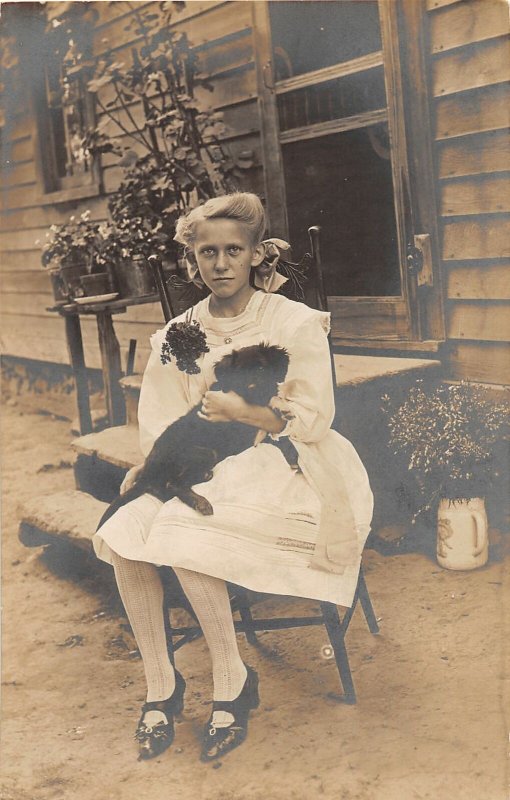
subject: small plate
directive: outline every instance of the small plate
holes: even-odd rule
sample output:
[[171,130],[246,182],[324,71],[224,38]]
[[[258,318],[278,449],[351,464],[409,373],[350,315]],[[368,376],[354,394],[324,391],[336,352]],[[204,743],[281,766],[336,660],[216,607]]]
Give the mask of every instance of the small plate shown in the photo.
[[78,304],[83,305],[93,303],[97,303],[106,302],[114,299],[118,297],[118,292],[117,292],[94,296],[89,296],[74,298],[74,302]]

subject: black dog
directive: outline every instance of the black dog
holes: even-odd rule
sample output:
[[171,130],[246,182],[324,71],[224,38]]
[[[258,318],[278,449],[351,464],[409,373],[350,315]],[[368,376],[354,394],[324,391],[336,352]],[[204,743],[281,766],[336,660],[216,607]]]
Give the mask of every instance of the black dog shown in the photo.
[[[198,404],[171,425],[158,437],[133,487],[114,501],[105,512],[98,527],[102,525],[122,506],[146,492],[165,502],[176,496],[189,506],[205,515],[213,514],[213,508],[207,500],[193,491],[192,486],[210,479],[214,466],[229,456],[238,454],[254,445],[257,431],[253,426],[235,421],[211,423],[197,415],[202,405]],[[288,367],[289,359],[287,351],[282,347],[260,344],[234,351],[220,360],[215,367],[216,380],[211,389],[225,392],[234,391],[250,404],[266,406],[277,391],[277,384],[284,380]],[[285,439],[281,442],[271,440],[272,444],[280,448],[291,466],[296,467],[297,454],[292,444]]]

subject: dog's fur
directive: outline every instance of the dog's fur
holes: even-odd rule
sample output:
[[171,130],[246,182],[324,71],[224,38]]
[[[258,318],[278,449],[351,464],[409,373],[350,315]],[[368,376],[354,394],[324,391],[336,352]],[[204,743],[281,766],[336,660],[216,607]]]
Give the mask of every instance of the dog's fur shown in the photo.
[[[198,416],[202,404],[198,404],[167,428],[157,439],[134,486],[115,500],[104,513],[98,528],[122,506],[144,493],[148,493],[165,502],[176,496],[193,508],[205,515],[213,514],[213,508],[207,500],[193,491],[192,486],[210,479],[214,466],[229,456],[238,454],[254,445],[257,432],[253,426],[235,421],[213,423]],[[259,344],[236,350],[220,360],[215,367],[216,380],[211,389],[225,392],[234,391],[250,404],[266,406],[277,391],[277,384],[284,380],[288,367],[289,359],[287,351],[281,347],[264,344]],[[297,455],[292,444],[284,440],[282,445],[277,441],[271,440],[272,445],[279,446],[291,466],[296,467]]]

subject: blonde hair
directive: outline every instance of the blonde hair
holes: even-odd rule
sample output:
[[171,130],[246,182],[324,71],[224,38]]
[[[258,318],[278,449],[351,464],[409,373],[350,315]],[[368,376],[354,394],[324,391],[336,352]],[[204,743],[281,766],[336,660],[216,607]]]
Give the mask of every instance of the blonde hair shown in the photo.
[[244,224],[248,227],[253,243],[257,244],[263,239],[266,227],[266,218],[262,204],[258,196],[252,193],[244,192],[237,192],[210,199],[203,204],[193,209],[187,214],[178,219],[174,239],[190,250],[196,239],[198,224],[205,220],[220,218],[230,219]]

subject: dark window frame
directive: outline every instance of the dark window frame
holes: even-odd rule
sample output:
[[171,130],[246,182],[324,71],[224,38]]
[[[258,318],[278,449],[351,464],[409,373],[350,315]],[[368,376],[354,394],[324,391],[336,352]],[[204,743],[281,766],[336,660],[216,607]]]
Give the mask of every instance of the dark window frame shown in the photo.
[[[32,135],[40,195],[37,203],[44,205],[76,201],[98,196],[102,193],[101,169],[98,158],[92,157],[89,170],[72,176],[62,176],[58,174],[55,145],[51,120],[51,111],[48,95],[46,71],[44,66],[31,76],[31,103],[33,124]],[[85,89],[83,93],[84,113],[85,119],[84,128],[91,127],[95,124],[95,96]],[[71,68],[67,71],[71,79],[78,80],[85,86],[92,66],[84,64],[75,69]]]

